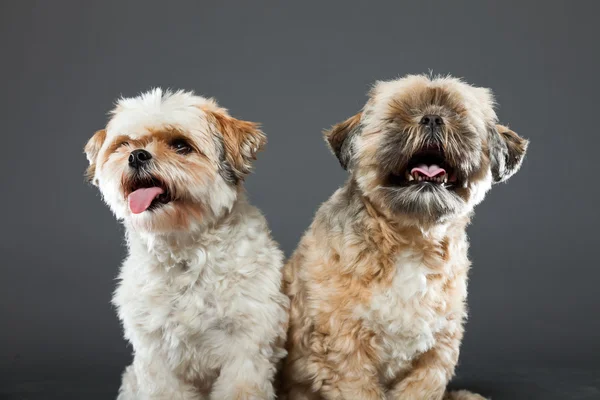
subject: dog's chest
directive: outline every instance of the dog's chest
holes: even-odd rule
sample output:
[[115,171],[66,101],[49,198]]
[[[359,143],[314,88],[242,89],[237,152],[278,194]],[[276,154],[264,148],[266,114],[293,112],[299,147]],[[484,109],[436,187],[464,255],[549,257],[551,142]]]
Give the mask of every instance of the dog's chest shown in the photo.
[[133,342],[148,340],[152,342],[155,347],[158,342],[166,354],[179,354],[180,361],[185,363],[186,354],[202,354],[218,356],[223,349],[215,345],[223,342],[223,338],[232,332],[239,329],[240,319],[235,317],[238,312],[235,299],[236,291],[231,288],[235,280],[218,272],[218,268],[214,267],[209,260],[201,267],[183,262],[172,265],[169,271],[159,268],[143,268],[138,271],[152,271],[136,276],[127,276],[118,289],[116,298],[125,327],[132,326],[129,338]]
[[362,315],[363,322],[381,338],[382,350],[381,358],[400,363],[409,360],[417,354],[424,352],[431,348],[435,342],[435,334],[444,328],[447,324],[446,301],[443,288],[443,280],[439,279],[440,274],[435,272],[440,265],[432,266],[425,263],[421,253],[406,251],[397,255],[394,274],[391,282],[373,287],[371,298]]

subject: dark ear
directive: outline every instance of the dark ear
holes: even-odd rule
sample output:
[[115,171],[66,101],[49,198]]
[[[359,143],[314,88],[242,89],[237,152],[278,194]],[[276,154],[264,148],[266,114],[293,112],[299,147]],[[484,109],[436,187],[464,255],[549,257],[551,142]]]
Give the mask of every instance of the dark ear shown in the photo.
[[225,153],[224,158],[227,165],[222,167],[230,174],[234,174],[230,178],[235,182],[245,177],[251,171],[251,162],[256,159],[257,152],[263,148],[266,143],[266,136],[259,128],[257,123],[237,119],[219,111],[205,110],[205,112],[213,117],[217,128],[222,136],[222,141]]
[[352,137],[358,133],[360,128],[360,123],[362,112],[360,112],[344,121],[335,125],[329,130],[324,132],[324,135],[331,149],[343,168],[347,170],[352,157]]
[[97,186],[97,179],[95,178],[96,166],[96,162],[100,149],[106,138],[106,131],[103,129],[97,131],[87,143],[84,149],[84,151],[89,162],[89,166],[86,171],[85,175],[87,180]]
[[520,137],[518,134],[506,127],[499,124],[490,129],[490,138],[489,147],[491,166],[493,178],[496,183],[504,181],[517,172],[520,167],[528,146],[529,141]]

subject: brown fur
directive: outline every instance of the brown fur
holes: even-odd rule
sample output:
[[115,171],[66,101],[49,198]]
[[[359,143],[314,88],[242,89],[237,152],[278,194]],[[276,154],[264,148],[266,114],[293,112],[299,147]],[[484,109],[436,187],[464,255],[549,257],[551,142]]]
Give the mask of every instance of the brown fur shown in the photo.
[[505,126],[497,124],[496,128],[503,141],[507,147],[507,158],[506,162],[509,168],[515,169],[519,166],[522,160],[522,154],[525,154],[529,143],[528,141],[522,138],[516,133]]
[[357,114],[342,122],[335,125],[329,130],[324,132],[324,135],[330,146],[334,154],[339,160],[345,170],[347,168],[348,158],[344,148],[344,144],[348,144],[347,140],[350,133],[357,129],[360,123],[362,113],[357,113]]
[[136,138],[132,138],[126,135],[120,135],[111,140],[103,154],[97,160],[98,166],[102,166],[108,159],[111,155],[121,149],[129,155],[130,149],[143,148],[151,144],[158,147],[163,153],[172,151],[170,144],[179,139],[185,139],[195,152],[202,155],[202,151],[196,143],[185,135],[181,130],[171,127],[165,127],[159,130],[155,129],[148,129],[147,134],[142,137]]
[[95,184],[96,159],[101,148],[106,138],[106,132],[105,128],[100,130],[96,131],[94,135],[90,138],[85,147],[84,150],[90,163],[85,173],[86,180]]
[[266,143],[266,137],[260,129],[257,123],[236,119],[224,113],[212,110],[205,109],[207,115],[217,127],[217,129],[222,135],[225,148],[226,157],[238,177],[243,179],[244,176],[250,172],[251,165],[251,161],[256,158],[256,153],[263,148]]
[[[497,128],[504,139],[491,147],[489,126],[496,126],[490,93],[453,79],[432,80],[419,76],[375,86],[364,110],[324,133],[328,143],[344,168],[350,171],[349,181],[321,206],[313,222],[284,269],[284,289],[291,300],[290,320],[287,347],[289,353],[283,371],[282,398],[290,400],[482,400],[481,396],[468,392],[446,392],[446,385],[453,375],[463,334],[468,268],[466,229],[472,208],[491,185],[492,154],[497,162],[505,152],[501,145],[506,140],[508,149],[514,148],[514,160],[520,163],[527,146],[519,136]],[[389,174],[404,171],[412,156],[430,139],[419,122],[423,115],[432,113],[442,116],[445,123],[434,143],[442,147],[447,160],[461,178],[451,189],[439,190],[440,202],[426,207],[407,207],[403,189],[388,184]],[[512,168],[508,162],[496,168]],[[442,202],[450,202],[453,207],[445,207]]]
[[[438,240],[418,235],[419,228],[391,221],[377,211],[367,199],[352,199],[354,193],[340,191],[333,199],[354,202],[352,213],[356,217],[341,226],[331,226],[321,209],[311,228],[286,266],[284,289],[292,300],[288,344],[289,353],[283,382],[300,382],[305,391],[318,392],[323,399],[385,399],[386,393],[403,393],[423,390],[417,386],[430,383],[442,396],[447,381],[453,373],[458,356],[458,343],[462,335],[462,328],[441,334],[438,340],[441,346],[453,347],[453,356],[439,367],[445,381],[432,382],[438,370],[431,367],[441,362],[435,348],[424,354],[414,362],[411,373],[396,371],[404,379],[385,379],[380,372],[387,367],[381,360],[381,338],[378,332],[364,325],[353,316],[356,308],[369,303],[373,288],[390,288],[395,270],[395,255],[402,251],[422,249],[425,262],[430,268],[440,272],[430,276],[430,283],[440,288],[442,299],[426,301],[422,306],[433,309],[440,314],[452,314],[459,320],[464,313],[462,300],[465,294],[460,282],[466,278],[467,263],[455,266],[454,276],[450,278],[443,273],[449,249],[462,239],[461,231],[468,220],[457,221],[454,230],[457,238],[451,235]],[[299,390],[291,385],[286,390]]]

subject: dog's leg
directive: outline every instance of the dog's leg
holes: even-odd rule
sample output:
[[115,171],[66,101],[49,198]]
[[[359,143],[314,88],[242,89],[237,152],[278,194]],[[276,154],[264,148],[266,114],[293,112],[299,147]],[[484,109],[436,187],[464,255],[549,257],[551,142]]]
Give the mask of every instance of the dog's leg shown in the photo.
[[123,375],[122,383],[117,400],[206,400],[193,385],[184,382],[176,376],[159,362],[143,362],[135,357],[134,362],[131,366],[127,367]]
[[379,380],[377,369],[372,361],[374,350],[370,342],[371,336],[366,334],[357,333],[357,329],[347,329],[348,334],[332,336],[324,335],[314,335],[311,339],[311,346],[312,354],[308,357],[306,366],[307,370],[313,377],[313,386],[320,386],[318,392],[322,400],[347,400],[351,399],[372,400],[385,400],[385,394]]
[[462,337],[462,327],[450,332],[444,331],[436,336],[436,343],[433,348],[422,354],[413,362],[412,370],[388,392],[388,400],[443,400],[447,385],[454,373],[455,366],[458,360],[460,342]]
[[[313,397],[317,399],[332,400],[347,400],[351,399],[372,400],[385,400],[385,395],[376,376],[360,368],[355,369],[341,369],[333,372],[329,369],[330,374],[329,378],[323,380],[322,385],[319,391],[320,397]],[[314,399],[305,393],[307,399]],[[328,371],[325,367],[320,373]],[[305,397],[299,397],[299,399],[305,399]]]
[[322,397],[318,394],[313,392],[308,386],[297,385],[292,387],[285,393],[278,396],[277,400],[322,400]]
[[[299,357],[295,363],[285,364],[281,376],[281,384],[277,399],[280,400],[323,400],[320,394],[313,391],[310,385],[312,375],[307,371],[308,361],[306,357]],[[293,356],[291,353],[288,357]],[[285,361],[289,363],[289,359]]]
[[[288,356],[283,364],[280,376],[280,385],[277,400],[322,400],[321,396],[313,391],[310,385],[312,380],[312,375],[308,370],[309,359],[306,352],[299,351],[301,347],[305,351],[308,349],[303,348],[301,343],[295,343],[293,346],[290,340],[288,348]],[[294,336],[292,333],[290,337]]]
[[[262,351],[251,351],[247,348],[237,347],[236,352],[229,357],[226,364],[221,369],[220,374],[213,387],[210,397],[211,400],[275,400],[275,393],[273,383],[275,371],[275,367],[271,361],[265,354],[269,352],[268,350]],[[236,348],[232,345],[232,351]]]
[[134,365],[129,365],[125,370],[122,376],[122,382],[119,391],[118,395],[117,400],[135,400],[137,397],[138,388],[137,380],[133,366]]
[[487,399],[480,395],[465,390],[462,390],[458,391],[453,391],[447,392],[445,396],[444,395],[444,400],[487,400]]

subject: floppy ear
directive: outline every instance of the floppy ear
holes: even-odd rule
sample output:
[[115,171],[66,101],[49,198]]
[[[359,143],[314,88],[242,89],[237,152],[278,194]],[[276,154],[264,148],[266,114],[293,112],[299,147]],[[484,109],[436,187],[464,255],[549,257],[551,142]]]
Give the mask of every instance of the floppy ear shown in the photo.
[[352,139],[359,131],[362,112],[360,112],[344,121],[335,125],[329,130],[324,132],[324,135],[330,147],[334,154],[338,159],[342,167],[346,170],[348,167],[352,157]]
[[87,143],[84,149],[87,159],[90,164],[85,173],[86,179],[87,181],[97,185],[97,179],[95,178],[96,162],[99,151],[106,138],[106,132],[103,128],[102,130],[97,130]]
[[490,138],[489,147],[491,166],[493,178],[496,183],[504,181],[517,172],[520,167],[528,146],[529,141],[520,137],[519,135],[505,126],[499,124],[490,129]]
[[228,171],[229,175],[233,174],[232,179],[235,184],[239,179],[243,179],[251,170],[251,162],[256,159],[256,154],[266,143],[266,135],[259,129],[259,124],[252,122],[240,120],[220,112],[206,110],[207,113],[212,115],[216,122],[217,128],[222,135],[224,151],[224,157],[227,164],[225,167]]

